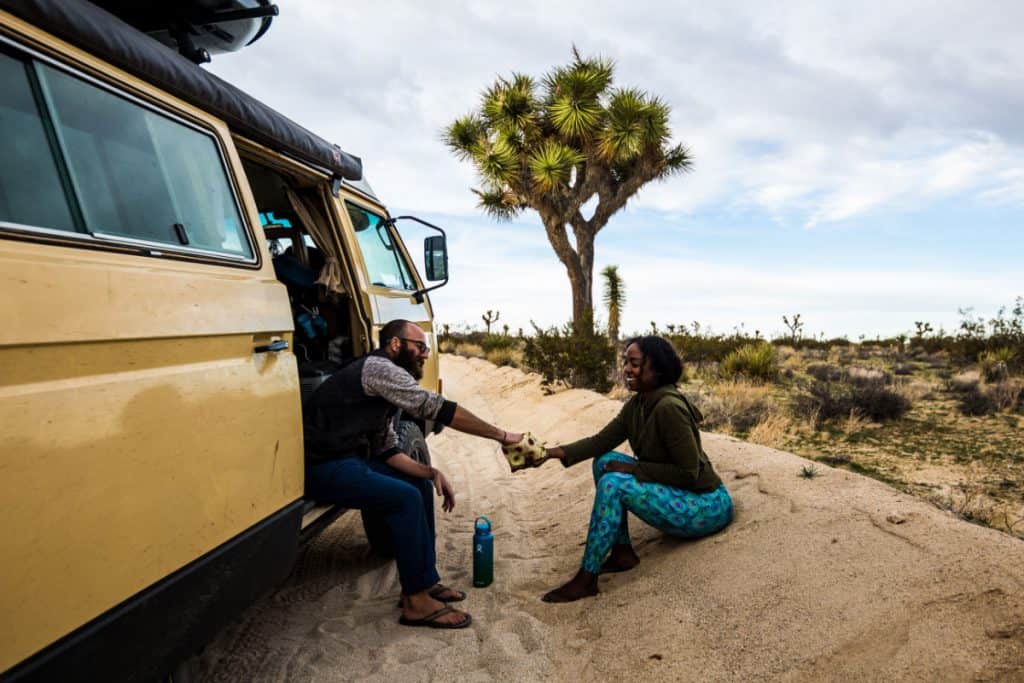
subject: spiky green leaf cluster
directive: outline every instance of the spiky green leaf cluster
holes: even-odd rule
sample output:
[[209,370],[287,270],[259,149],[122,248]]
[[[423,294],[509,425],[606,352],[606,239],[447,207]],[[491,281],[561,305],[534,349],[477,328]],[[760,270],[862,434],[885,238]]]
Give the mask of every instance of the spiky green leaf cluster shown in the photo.
[[526,75],[517,73],[498,79],[482,93],[479,110],[452,123],[443,133],[443,140],[459,159],[473,161],[483,185],[477,191],[481,208],[496,218],[510,218],[523,209],[562,198],[561,206],[578,206],[588,198],[582,196],[581,180],[592,167],[596,174],[619,186],[638,174],[643,182],[690,168],[692,161],[688,150],[680,145],[670,146],[669,106],[663,101],[636,88],[613,88],[614,62],[603,58],[583,58],[574,47],[571,63],[553,69],[538,82]]

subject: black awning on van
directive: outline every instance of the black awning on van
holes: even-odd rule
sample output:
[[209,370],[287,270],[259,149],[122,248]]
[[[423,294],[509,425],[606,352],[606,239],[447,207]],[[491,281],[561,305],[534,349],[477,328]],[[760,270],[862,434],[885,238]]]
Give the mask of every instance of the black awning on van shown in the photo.
[[231,129],[255,141],[326,169],[345,179],[358,180],[362,175],[361,159],[345,152],[227,82],[201,68],[184,57],[87,0],[0,0],[0,9],[34,25],[224,120]]

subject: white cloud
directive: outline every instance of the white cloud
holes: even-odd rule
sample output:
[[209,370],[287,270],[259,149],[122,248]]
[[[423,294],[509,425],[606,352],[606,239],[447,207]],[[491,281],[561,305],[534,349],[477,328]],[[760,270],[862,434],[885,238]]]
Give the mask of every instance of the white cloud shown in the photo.
[[[646,187],[626,210],[660,212],[656,220],[753,212],[818,230],[850,219],[886,220],[887,212],[914,212],[951,198],[1016,209],[1024,204],[1024,90],[1021,86],[1023,4],[1008,1],[936,5],[932,2],[807,3],[547,2],[532,0],[512,4],[379,2],[353,7],[324,0],[284,4],[268,35],[238,55],[216,56],[211,69],[364,160],[367,177],[384,200],[398,212],[445,218],[451,228],[453,284],[434,295],[443,320],[476,322],[485,308],[499,308],[513,329],[533,318],[548,325],[569,318],[569,286],[532,213],[516,225],[496,225],[480,215],[469,188],[476,183],[472,168],[455,160],[439,141],[441,128],[476,105],[479,93],[496,75],[519,71],[538,76],[568,59],[570,45],[616,59],[619,84],[637,85],[660,95],[673,107],[672,128],[695,155],[695,172]],[[619,263],[633,292],[625,327],[693,316],[726,330],[739,319],[770,329],[784,312],[813,311],[836,331],[897,331],[928,311],[955,316],[956,305],[972,304],[983,310],[1006,302],[1006,292],[1024,291],[1016,273],[966,280],[963,273],[893,273],[818,268],[778,273],[769,265],[750,270],[678,253],[674,260],[613,251],[599,238],[598,260]]]

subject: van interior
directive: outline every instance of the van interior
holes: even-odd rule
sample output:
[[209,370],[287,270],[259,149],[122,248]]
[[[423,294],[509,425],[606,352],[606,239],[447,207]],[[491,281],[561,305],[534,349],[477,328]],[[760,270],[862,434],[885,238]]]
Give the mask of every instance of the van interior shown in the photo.
[[335,271],[339,280],[332,286],[318,282],[331,249],[318,242],[330,238],[333,228],[325,210],[322,186],[311,179],[294,177],[244,158],[243,165],[253,192],[277,277],[287,288],[295,326],[294,343],[304,401],[327,376],[345,362],[365,352],[360,341],[362,322],[351,293],[346,291],[339,268]]

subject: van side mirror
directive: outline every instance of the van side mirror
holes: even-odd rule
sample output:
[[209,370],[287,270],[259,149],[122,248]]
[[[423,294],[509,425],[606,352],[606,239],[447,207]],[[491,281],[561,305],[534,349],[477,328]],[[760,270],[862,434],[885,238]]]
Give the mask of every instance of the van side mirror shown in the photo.
[[428,281],[448,280],[448,259],[446,241],[445,236],[441,235],[426,237],[424,241],[425,275]]
[[399,216],[394,218],[389,218],[381,225],[393,225],[400,220],[410,220],[439,233],[438,235],[425,238],[424,244],[425,266],[425,279],[430,282],[441,281],[438,284],[412,292],[412,296],[417,303],[423,303],[426,293],[444,286],[448,281],[448,259],[445,233],[443,229],[426,221],[413,216]]

